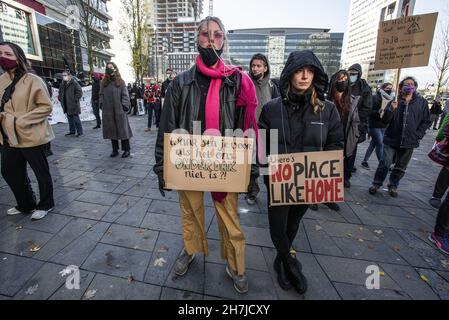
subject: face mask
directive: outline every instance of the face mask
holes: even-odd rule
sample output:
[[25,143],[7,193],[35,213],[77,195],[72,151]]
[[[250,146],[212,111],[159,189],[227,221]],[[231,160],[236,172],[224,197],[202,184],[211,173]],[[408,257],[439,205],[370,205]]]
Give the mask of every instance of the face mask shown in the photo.
[[354,84],[358,79],[358,75],[352,75],[351,74],[350,79],[351,84]]
[[223,49],[213,51],[215,50],[212,48],[203,48],[200,46],[198,46],[198,50],[200,54],[202,60],[207,67],[210,67],[217,63],[223,51]]
[[385,93],[391,96],[392,92],[392,90],[384,90]]
[[9,59],[4,57],[0,57],[0,66],[6,71],[16,68],[18,65],[16,60]]
[[349,84],[347,80],[343,81],[340,81],[336,82],[335,87],[337,91],[341,93],[345,91],[347,89],[348,85]]
[[412,85],[407,85],[402,88],[402,92],[407,95],[411,94],[415,92],[415,87]]
[[69,81],[69,77],[67,76],[63,76],[63,80],[67,82]]
[[115,71],[114,69],[106,68],[106,72],[108,75],[112,75]]
[[256,81],[262,79],[264,74],[263,73],[256,75],[251,72],[249,73],[251,74],[249,74],[252,79]]

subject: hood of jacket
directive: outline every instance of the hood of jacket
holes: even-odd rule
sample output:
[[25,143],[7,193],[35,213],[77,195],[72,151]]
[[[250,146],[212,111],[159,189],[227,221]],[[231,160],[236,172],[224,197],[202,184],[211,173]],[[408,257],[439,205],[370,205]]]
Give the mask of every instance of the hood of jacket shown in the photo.
[[259,60],[264,61],[267,67],[267,71],[264,75],[264,79],[268,78],[269,80],[271,73],[270,65],[268,59],[264,54],[258,53],[254,55],[253,56],[250,61],[249,66],[249,73],[251,76],[252,77],[251,65],[254,60]]
[[354,64],[348,68],[348,72],[350,70],[355,70],[357,71],[359,75],[359,80],[362,76],[362,66],[359,64]]
[[309,66],[313,67],[314,73],[313,84],[317,93],[319,99],[323,101],[325,100],[325,93],[327,92],[328,84],[328,77],[321,63],[313,52],[309,50],[302,51],[296,51],[291,53],[281,74],[280,81],[280,87],[281,95],[284,100],[289,100],[287,93],[291,78],[296,71],[304,67]]

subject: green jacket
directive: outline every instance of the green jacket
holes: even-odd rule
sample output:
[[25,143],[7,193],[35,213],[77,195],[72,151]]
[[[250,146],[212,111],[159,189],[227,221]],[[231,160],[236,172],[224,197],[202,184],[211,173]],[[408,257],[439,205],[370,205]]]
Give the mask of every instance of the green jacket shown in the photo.
[[436,140],[439,142],[443,140],[444,138],[443,132],[445,127],[446,127],[449,122],[449,113],[448,113],[443,120],[443,121],[437,135]]

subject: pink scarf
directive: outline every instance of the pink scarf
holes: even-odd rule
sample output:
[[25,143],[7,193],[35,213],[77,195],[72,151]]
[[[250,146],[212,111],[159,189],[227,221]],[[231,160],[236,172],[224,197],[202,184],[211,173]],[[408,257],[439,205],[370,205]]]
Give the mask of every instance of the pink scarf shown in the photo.
[[[205,110],[206,124],[206,130],[213,129],[220,131],[220,121],[219,117],[220,105],[220,98],[219,94],[223,78],[228,77],[237,72],[241,73],[241,79],[240,92],[236,102],[236,106],[245,108],[244,127],[244,131],[253,127],[256,133],[257,141],[258,146],[260,140],[256,117],[256,111],[258,104],[255,88],[251,78],[238,67],[230,65],[226,65],[219,59],[217,66],[213,68],[207,67],[199,56],[196,59],[196,66],[201,73],[206,76],[212,78],[207,97]],[[226,197],[228,193],[213,192],[212,194],[213,200],[221,203]]]

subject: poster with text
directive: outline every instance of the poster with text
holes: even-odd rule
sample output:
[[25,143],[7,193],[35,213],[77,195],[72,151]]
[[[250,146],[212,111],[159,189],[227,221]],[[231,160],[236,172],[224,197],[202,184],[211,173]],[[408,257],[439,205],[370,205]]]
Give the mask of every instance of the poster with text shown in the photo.
[[[95,120],[91,103],[92,87],[87,85],[86,87],[82,87],[83,95],[80,101],[81,113],[79,116],[81,121],[90,121]],[[49,120],[50,124],[64,123],[68,122],[67,118],[58,99],[59,89],[55,88],[52,88],[53,91],[51,99],[52,105],[52,112],[50,116],[49,115]],[[101,116],[101,109],[100,114]]]
[[269,156],[269,178],[270,206],[276,206],[310,204],[344,202],[344,188],[343,151],[325,151],[323,152],[317,152],[273,155]]
[[405,68],[427,66],[429,61],[438,13],[402,17],[398,19],[385,21],[380,22],[378,33],[375,63],[375,70],[381,70]]
[[164,173],[165,187],[169,189],[191,191],[228,192],[247,192],[250,176],[254,143],[253,139],[245,138],[214,136],[166,133],[164,137]]

